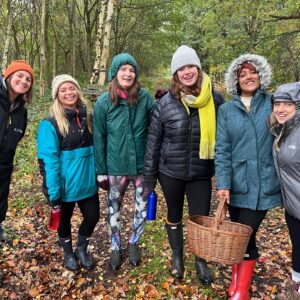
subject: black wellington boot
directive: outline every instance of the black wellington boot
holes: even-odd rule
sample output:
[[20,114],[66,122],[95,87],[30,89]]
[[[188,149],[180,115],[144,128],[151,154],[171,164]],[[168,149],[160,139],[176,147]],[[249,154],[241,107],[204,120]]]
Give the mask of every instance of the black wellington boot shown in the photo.
[[79,268],[79,266],[76,260],[76,257],[74,253],[72,248],[72,244],[71,237],[64,238],[60,238],[59,236],[59,243],[63,249],[64,253],[64,262],[65,264],[67,269],[71,271],[77,271]]
[[212,283],[212,281],[213,281],[211,272],[207,265],[207,262],[199,257],[195,257],[195,264],[197,273],[202,284],[203,284],[207,285]]
[[89,256],[87,253],[87,248],[89,243],[90,237],[86,236],[82,236],[78,234],[77,248],[76,248],[75,252],[76,256],[79,260],[83,268],[89,270],[94,268],[95,266],[94,262],[93,261]]
[[170,272],[173,277],[178,279],[182,279],[184,274],[183,253],[183,230],[182,223],[176,224],[170,224],[166,223],[165,225],[167,232],[169,240],[170,245],[173,253],[172,254],[172,262]]

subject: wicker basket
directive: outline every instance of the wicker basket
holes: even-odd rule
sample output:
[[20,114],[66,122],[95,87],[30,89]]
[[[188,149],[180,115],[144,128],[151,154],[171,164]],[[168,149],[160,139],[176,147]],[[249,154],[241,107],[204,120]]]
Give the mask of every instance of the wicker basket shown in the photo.
[[231,264],[238,263],[243,260],[252,230],[250,226],[228,221],[225,221],[227,207],[226,200],[222,199],[220,201],[217,209],[215,218],[206,216],[193,216],[188,219],[187,224],[187,236],[189,249],[197,256],[208,261],[211,261],[226,264]]

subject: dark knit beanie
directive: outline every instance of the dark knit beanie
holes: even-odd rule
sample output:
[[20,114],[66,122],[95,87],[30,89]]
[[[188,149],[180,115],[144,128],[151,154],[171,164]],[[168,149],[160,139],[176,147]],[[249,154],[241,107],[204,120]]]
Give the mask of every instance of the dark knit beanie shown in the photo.
[[11,63],[4,72],[3,75],[5,79],[6,79],[11,75],[17,71],[22,71],[20,70],[27,71],[30,75],[33,83],[34,79],[34,72],[32,68],[26,61],[22,60],[15,60],[11,62]]
[[113,57],[112,61],[108,74],[108,79],[110,83],[116,75],[118,71],[121,67],[122,66],[126,64],[132,65],[134,69],[136,77],[137,80],[138,76],[138,66],[136,61],[133,56],[128,53],[121,53]]

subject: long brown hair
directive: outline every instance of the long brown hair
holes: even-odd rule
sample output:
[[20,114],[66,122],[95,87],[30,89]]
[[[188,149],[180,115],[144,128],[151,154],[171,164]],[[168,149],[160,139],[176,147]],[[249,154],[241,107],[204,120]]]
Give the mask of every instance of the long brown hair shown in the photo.
[[[122,90],[122,88],[119,83],[116,76],[115,76],[109,85],[109,90],[110,98],[111,102],[115,105],[118,105],[120,101],[120,97],[118,93],[118,89]],[[139,81],[135,80],[131,88],[127,91],[126,92],[128,96],[127,103],[130,105],[136,105],[138,101],[139,94],[141,87]]]
[[[31,82],[31,85],[28,91],[24,94],[23,94],[18,95],[14,102],[26,103],[30,104],[33,96],[33,82]],[[7,88],[9,98],[10,97],[11,91],[11,79],[13,75],[12,73],[5,81]]]
[[174,95],[177,100],[178,100],[181,98],[181,94],[180,93],[182,92],[187,95],[192,95],[197,96],[200,94],[202,81],[203,79],[203,74],[201,69],[197,68],[198,70],[198,78],[196,82],[193,86],[189,87],[186,86],[182,84],[179,80],[177,72],[173,75],[170,88],[171,93]]

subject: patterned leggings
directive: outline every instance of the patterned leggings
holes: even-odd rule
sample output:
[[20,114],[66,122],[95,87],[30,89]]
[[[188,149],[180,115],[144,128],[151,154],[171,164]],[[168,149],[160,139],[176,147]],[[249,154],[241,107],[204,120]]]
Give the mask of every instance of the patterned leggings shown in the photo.
[[112,250],[117,250],[121,249],[121,237],[120,210],[122,205],[125,192],[131,180],[133,182],[135,191],[134,212],[134,217],[131,236],[129,240],[129,244],[133,244],[137,243],[143,231],[145,224],[146,220],[146,216],[147,200],[148,192],[144,188],[142,174],[137,176],[108,176],[109,182],[109,187],[107,195],[108,218],[108,222],[111,236]]

